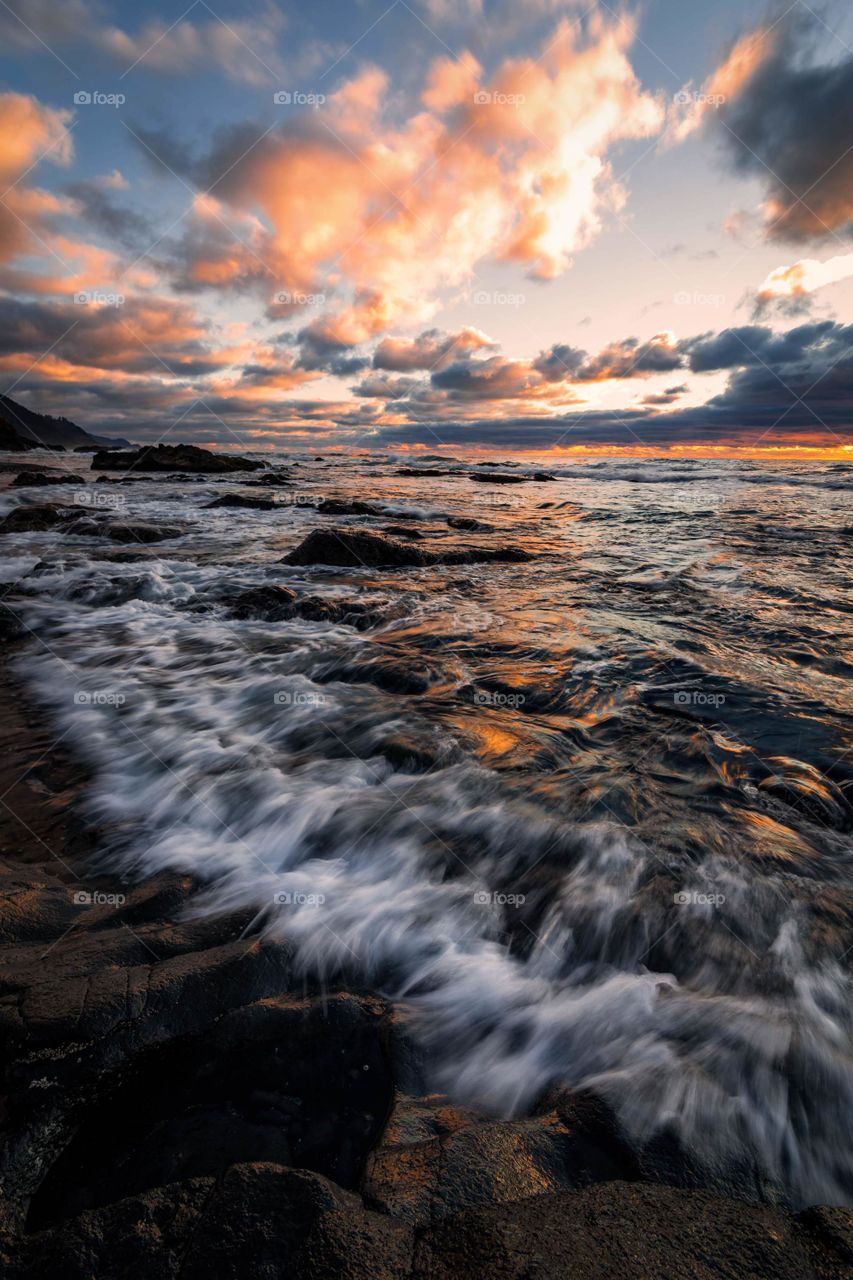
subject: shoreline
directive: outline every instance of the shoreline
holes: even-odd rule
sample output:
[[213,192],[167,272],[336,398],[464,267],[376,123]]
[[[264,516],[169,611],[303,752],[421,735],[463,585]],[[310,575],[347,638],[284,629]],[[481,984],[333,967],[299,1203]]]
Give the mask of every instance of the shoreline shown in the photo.
[[407,1031],[405,1011],[357,984],[323,987],[300,974],[290,944],[258,935],[254,907],[212,917],[192,915],[192,901],[204,883],[193,875],[165,869],[135,880],[111,870],[101,857],[105,834],[84,813],[91,773],[13,670],[15,654],[40,642],[17,622],[14,581],[0,592],[0,757],[0,873],[4,903],[0,927],[4,1109],[0,1132],[0,1258],[12,1280],[39,1275],[243,1275],[404,1277],[546,1277],[579,1274],[630,1279],[730,1276],[853,1277],[853,1210],[844,1207],[792,1209],[754,1168],[701,1168],[671,1132],[639,1147],[599,1097],[554,1086],[522,1117],[501,1120],[429,1092],[423,1054]]
[[417,1093],[417,1058],[393,1009],[373,993],[311,989],[293,977],[289,947],[245,935],[252,913],[202,920],[185,917],[195,886],[191,877],[164,872],[133,883],[86,870],[98,841],[80,813],[88,776],[10,670],[8,649],[0,668],[0,721],[2,727],[3,1034],[7,1104],[3,1128],[0,1251],[8,1276],[150,1274],[180,1277],[257,1273],[312,1277],[333,1274],[379,1277],[564,1275],[571,1266],[601,1277],[853,1276],[853,1212],[816,1207],[799,1213],[663,1183],[690,1175],[672,1166],[673,1151],[660,1153],[657,1170],[631,1150],[598,1100],[556,1091],[530,1117],[500,1122]]

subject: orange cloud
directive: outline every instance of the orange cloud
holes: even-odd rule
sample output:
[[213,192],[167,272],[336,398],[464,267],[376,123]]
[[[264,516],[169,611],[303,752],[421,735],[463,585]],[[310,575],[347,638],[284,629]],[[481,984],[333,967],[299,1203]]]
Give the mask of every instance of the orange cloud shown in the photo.
[[775,299],[804,297],[818,289],[843,280],[853,275],[853,253],[836,256],[827,260],[804,259],[789,266],[781,266],[769,273],[757,292],[758,302],[767,302]]
[[[635,31],[627,19],[608,22],[595,18],[583,36],[574,25],[562,23],[540,59],[509,60],[485,83],[475,59],[466,53],[456,65],[440,58],[428,71],[422,109],[401,124],[392,115],[384,73],[367,68],[286,134],[271,135],[247,154],[245,138],[237,135],[212,158],[223,177],[216,185],[216,197],[245,216],[259,216],[271,229],[263,245],[252,245],[283,291],[305,291],[341,300],[322,320],[327,332],[346,345],[362,342],[395,326],[427,322],[439,307],[441,294],[470,284],[480,263],[490,260],[518,261],[534,276],[549,280],[570,268],[572,255],[595,238],[608,211],[623,204],[624,192],[614,178],[606,153],[618,141],[652,135],[663,123],[659,101],[642,91],[626,56]],[[233,249],[225,255],[224,273],[233,278]]]
[[68,165],[74,151],[68,127],[70,112],[45,107],[32,97],[15,93],[2,93],[0,97],[0,262],[7,262],[23,252],[39,252],[45,248],[46,218],[62,210],[62,203],[58,198],[23,183],[42,158],[61,165]]

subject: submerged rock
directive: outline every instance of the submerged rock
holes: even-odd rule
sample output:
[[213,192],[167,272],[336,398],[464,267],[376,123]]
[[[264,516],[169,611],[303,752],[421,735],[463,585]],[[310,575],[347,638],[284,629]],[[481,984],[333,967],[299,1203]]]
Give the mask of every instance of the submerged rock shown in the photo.
[[258,619],[268,621],[284,620],[293,616],[295,603],[297,596],[295,592],[283,586],[272,585],[253,587],[240,592],[226,600],[232,616],[239,619]]
[[86,483],[82,478],[74,474],[48,471],[46,472],[34,471],[32,472],[22,472],[17,475],[12,482],[11,487],[40,487],[64,484],[74,484],[81,488]]
[[548,473],[540,472],[529,474],[509,475],[491,472],[486,474],[476,473],[470,473],[470,479],[479,483],[496,484],[518,484],[530,482],[539,482],[554,481],[556,477]]
[[141,522],[137,523],[123,522],[119,524],[114,523],[106,526],[105,535],[113,541],[121,543],[131,543],[135,542],[145,544],[163,541],[181,536],[186,530],[178,526],[162,525],[156,525]]
[[308,595],[299,597],[295,591],[280,585],[250,587],[225,600],[231,616],[241,620],[284,621],[297,617],[305,620],[350,625],[363,630],[384,620],[381,608],[359,600]]
[[269,511],[280,505],[272,498],[264,498],[238,494],[230,494],[219,497],[205,505],[205,509],[228,508],[239,508]]
[[102,450],[95,454],[91,464],[93,470],[128,470],[162,472],[182,471],[192,473],[225,474],[242,471],[264,470],[264,463],[241,456],[216,453],[195,446],[182,444],[174,445],[159,444],[134,451]]
[[64,519],[72,518],[83,512],[83,508],[69,509],[46,504],[16,507],[0,521],[0,534],[7,534],[23,532],[40,532],[56,526]]
[[344,567],[421,567],[436,564],[464,564],[482,562],[522,562],[532,559],[531,555],[519,548],[509,547],[438,551],[427,551],[377,533],[341,529],[313,531],[296,547],[282,561],[295,566],[321,564]]

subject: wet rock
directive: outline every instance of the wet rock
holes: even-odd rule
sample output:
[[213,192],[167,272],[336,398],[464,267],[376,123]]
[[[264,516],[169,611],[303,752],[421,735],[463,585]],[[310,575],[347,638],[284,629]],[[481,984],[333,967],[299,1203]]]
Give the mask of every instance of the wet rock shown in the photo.
[[275,500],[239,494],[230,494],[219,497],[205,505],[205,509],[230,508],[243,508],[253,510],[262,510],[267,511],[275,509],[279,504]]
[[382,526],[382,532],[391,536],[406,538],[413,541],[423,540],[424,534],[416,529],[397,525]]
[[0,1242],[0,1264],[5,1263],[4,1275],[10,1280],[33,1280],[37,1276],[61,1276],[66,1280],[90,1280],[101,1277],[143,1276],[152,1280],[170,1280],[179,1276],[191,1235],[216,1185],[214,1178],[205,1178],[154,1189],[101,1209],[82,1214],[51,1230],[42,1231],[19,1240],[6,1239],[6,1257]]
[[303,620],[349,625],[359,630],[364,630],[385,620],[385,615],[381,607],[370,605],[362,601],[347,598],[343,599],[317,596],[304,596],[297,601],[296,612]]
[[383,511],[374,504],[356,500],[327,499],[322,500],[316,507],[317,513],[321,515],[334,516],[365,515],[381,515]]
[[335,682],[370,684],[386,692],[401,694],[420,694],[426,692],[429,687],[441,677],[440,671],[431,668],[425,663],[418,665],[410,660],[392,653],[385,653],[368,658],[335,662],[313,673],[313,680],[322,684]]
[[523,562],[533,557],[519,548],[471,549],[456,551],[426,551],[376,533],[340,529],[312,531],[282,562],[294,565],[322,564],[345,567],[385,567],[426,566],[436,564],[466,564],[484,561],[507,562]]
[[181,471],[190,473],[227,474],[243,471],[257,471],[265,469],[262,462],[239,456],[212,452],[195,446],[183,444],[173,445],[160,444],[133,451],[101,450],[92,457],[92,469],[97,471],[106,470],[112,471],[127,470],[161,472]]
[[23,532],[40,532],[54,527],[64,519],[74,516],[84,509],[65,509],[49,504],[39,504],[37,505],[16,507],[0,521],[0,534],[7,534]]
[[447,523],[450,528],[461,531],[482,532],[489,532],[494,530],[494,526],[471,517],[453,517],[447,517]]
[[273,585],[249,588],[225,599],[233,617],[240,619],[257,619],[267,621],[276,621],[288,619],[294,615],[294,606],[297,596],[295,592],[283,586]]
[[531,481],[538,482],[553,481],[557,478],[549,473],[537,472],[531,474],[509,475],[492,472],[486,474],[470,473],[470,479],[475,482],[493,484],[515,484],[526,483]]
[[428,478],[464,475],[470,474],[466,470],[459,468],[442,468],[402,467],[395,470],[395,474],[401,476]]
[[187,531],[179,526],[163,525],[157,525],[141,522],[110,523],[106,528],[105,535],[113,541],[126,544],[134,543],[149,544],[175,538],[183,534]]
[[383,620],[384,616],[380,606],[349,598],[327,597],[309,595],[300,597],[292,590],[283,586],[273,585],[253,587],[226,598],[226,603],[232,616],[243,620],[282,621],[297,617],[305,620],[350,625],[363,630]]
[[556,1111],[515,1121],[490,1121],[470,1111],[458,1110],[439,1095],[430,1099],[399,1097],[380,1145],[369,1157],[362,1189],[369,1203],[419,1226],[467,1208],[482,1207],[537,1195],[582,1187],[595,1182],[638,1177],[637,1165],[629,1149],[597,1131],[590,1117],[574,1117],[571,1121]]
[[290,476],[282,472],[275,472],[271,471],[255,478],[244,481],[246,485],[262,487],[282,487],[291,486],[294,482]]
[[72,1138],[41,1183],[30,1205],[29,1227],[40,1228],[151,1188],[203,1176],[220,1176],[233,1164],[256,1159],[313,1170],[352,1188],[384,1122],[390,1102],[391,1084],[380,1035],[384,1004],[341,993],[317,999],[269,995],[257,1002],[229,1007],[192,1035],[152,1041],[112,1082],[98,1081],[98,1102],[83,1109]]
[[82,488],[86,482],[80,477],[69,473],[32,471],[34,472],[22,472],[17,475],[12,482],[11,487],[41,487],[64,484],[74,484]]
[[757,1164],[744,1160],[719,1161],[709,1153],[693,1152],[682,1144],[676,1132],[663,1128],[648,1141],[634,1141],[607,1102],[591,1093],[581,1093],[557,1088],[546,1095],[539,1108],[547,1113],[553,1111],[582,1144],[592,1160],[597,1152],[607,1156],[613,1168],[621,1171],[608,1175],[662,1184],[686,1190],[699,1190],[735,1199],[761,1203],[780,1203],[783,1199],[781,1189],[765,1178]]
[[231,1169],[216,1190],[196,1229],[183,1280],[205,1280],[212,1275],[228,1280],[241,1280],[244,1276],[291,1277],[295,1280],[329,1280],[333,1277],[345,1277],[349,1280],[394,1280],[411,1275],[412,1233],[405,1225],[365,1209],[358,1197],[347,1193],[321,1176],[300,1170],[289,1170],[270,1164],[244,1164]]
[[572,1193],[536,1196],[517,1203],[466,1212],[424,1231],[415,1250],[414,1273],[421,1280],[547,1280],[582,1277],[586,1280],[773,1280],[816,1280],[823,1275],[849,1278],[851,1271],[828,1247],[822,1250],[817,1265],[835,1269],[818,1271],[789,1217],[767,1207],[747,1206],[708,1195],[675,1191],[669,1188],[612,1182]]
[[[853,1274],[853,1211],[847,1208],[824,1206],[814,1206],[800,1213],[796,1220],[801,1229],[802,1237],[811,1248],[813,1262],[819,1268],[828,1255],[847,1266]],[[818,1269],[819,1276],[825,1274]]]

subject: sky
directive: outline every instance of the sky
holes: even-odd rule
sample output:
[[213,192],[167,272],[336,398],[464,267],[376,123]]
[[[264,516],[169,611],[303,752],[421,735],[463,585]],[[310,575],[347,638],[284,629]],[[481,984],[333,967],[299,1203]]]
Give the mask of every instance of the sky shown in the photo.
[[315,0],[311,3],[112,3],[107,0],[0,0],[0,394],[103,434],[232,448],[681,452],[815,451],[842,459],[853,444],[853,11],[847,3],[644,0]]

